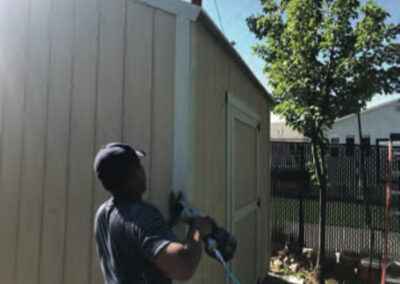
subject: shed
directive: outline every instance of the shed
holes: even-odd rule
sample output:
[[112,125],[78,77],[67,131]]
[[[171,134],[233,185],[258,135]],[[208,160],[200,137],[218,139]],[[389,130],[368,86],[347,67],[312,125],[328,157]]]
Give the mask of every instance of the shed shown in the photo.
[[[92,166],[94,155],[101,146],[112,141],[122,141],[143,149],[149,155],[143,160],[148,176],[149,191],[147,197],[167,215],[169,192],[174,189],[186,191],[192,203],[232,231],[239,241],[238,253],[231,266],[243,284],[255,283],[265,270],[269,251],[270,189],[270,166],[269,117],[271,102],[269,95],[225,37],[200,7],[177,0],[6,0],[0,2],[0,224],[0,282],[10,284],[103,284],[95,249],[93,235],[93,217],[97,206],[108,197],[93,175]],[[220,265],[205,257],[192,283],[224,283],[224,274]]]

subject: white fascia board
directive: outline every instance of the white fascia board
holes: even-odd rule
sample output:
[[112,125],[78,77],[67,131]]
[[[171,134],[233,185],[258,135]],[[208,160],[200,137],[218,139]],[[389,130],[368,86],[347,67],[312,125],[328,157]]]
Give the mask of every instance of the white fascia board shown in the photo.
[[188,199],[192,199],[192,193],[194,173],[194,156],[193,152],[194,138],[194,119],[192,87],[191,64],[191,20],[185,17],[178,16],[176,22],[176,43],[175,66],[175,87],[174,110],[174,148],[173,171],[173,191],[183,191]]
[[180,0],[129,0],[135,2],[142,3],[149,6],[165,11],[169,13],[174,14],[178,17],[178,16],[194,21],[199,17],[201,11],[201,7],[184,2]]

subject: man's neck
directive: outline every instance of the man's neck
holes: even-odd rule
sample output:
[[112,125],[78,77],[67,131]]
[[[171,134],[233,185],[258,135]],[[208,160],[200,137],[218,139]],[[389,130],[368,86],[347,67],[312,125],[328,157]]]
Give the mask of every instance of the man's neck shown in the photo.
[[142,201],[142,194],[140,194],[134,191],[122,191],[122,192],[115,194],[114,193],[114,198],[126,201],[137,202]]

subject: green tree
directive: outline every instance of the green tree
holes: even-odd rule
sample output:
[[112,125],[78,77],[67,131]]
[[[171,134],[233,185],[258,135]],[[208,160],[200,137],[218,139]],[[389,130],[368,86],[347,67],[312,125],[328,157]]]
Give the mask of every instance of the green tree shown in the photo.
[[319,189],[320,212],[319,231],[319,249],[316,267],[323,279],[323,261],[325,254],[325,234],[326,196],[328,181],[326,161],[327,145],[326,130],[331,128],[336,119],[350,113],[358,113],[375,94],[390,94],[400,91],[400,46],[397,39],[400,34],[400,24],[388,24],[387,19],[391,16],[373,1],[368,1],[363,4],[357,0],[261,0],[263,10],[260,14],[251,16],[247,21],[250,29],[260,41],[254,48],[256,54],[265,61],[265,72],[274,97],[276,101],[274,112],[285,118],[288,125],[311,139],[313,160],[311,169],[315,184]]

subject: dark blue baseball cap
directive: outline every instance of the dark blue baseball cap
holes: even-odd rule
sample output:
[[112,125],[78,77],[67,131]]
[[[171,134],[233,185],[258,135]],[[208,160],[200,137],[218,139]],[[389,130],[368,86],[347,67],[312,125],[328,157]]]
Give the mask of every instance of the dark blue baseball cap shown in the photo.
[[119,143],[111,143],[100,149],[95,158],[94,163],[94,170],[97,176],[102,183],[106,190],[112,191],[124,184],[128,176],[131,172],[131,169],[140,166],[140,158],[145,157],[145,152],[133,148],[127,144]]

